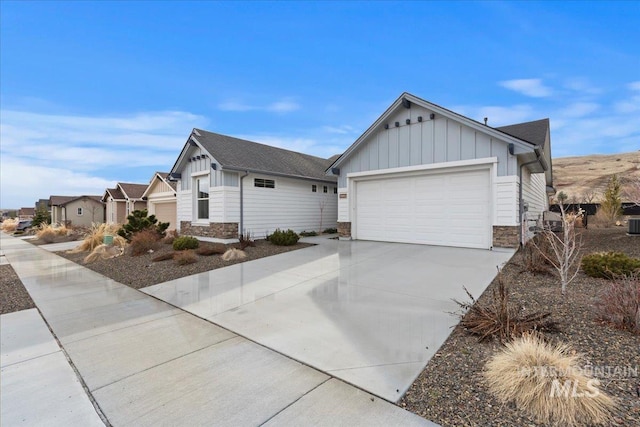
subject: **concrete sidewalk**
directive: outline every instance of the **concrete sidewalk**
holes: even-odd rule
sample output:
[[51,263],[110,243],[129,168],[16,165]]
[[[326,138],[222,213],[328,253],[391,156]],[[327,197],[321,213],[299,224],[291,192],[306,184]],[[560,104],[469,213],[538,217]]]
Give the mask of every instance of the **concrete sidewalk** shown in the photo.
[[[436,425],[396,406],[195,316],[20,240],[0,233],[2,249],[70,359],[100,410],[112,425],[285,425]],[[27,409],[47,419],[48,399]],[[41,386],[43,379],[20,375],[20,381],[35,387]],[[20,392],[17,385],[9,383],[5,389],[3,369],[3,396]],[[22,335],[24,326],[9,326],[10,333]],[[49,388],[62,390],[62,384],[55,380]],[[8,411],[19,410],[18,406],[10,405]]]

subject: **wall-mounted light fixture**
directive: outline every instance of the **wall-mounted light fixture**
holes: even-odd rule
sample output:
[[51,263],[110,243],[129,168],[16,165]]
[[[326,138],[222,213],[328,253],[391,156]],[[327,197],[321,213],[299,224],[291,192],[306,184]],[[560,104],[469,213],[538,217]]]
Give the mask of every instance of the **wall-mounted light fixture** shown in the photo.
[[418,116],[417,118],[418,122],[422,122],[423,119],[422,116]]
[[431,120],[434,120],[435,118],[435,113],[431,113],[430,116],[429,116]]
[[385,124],[384,127],[384,129],[389,129],[389,124]]
[[217,164],[212,162],[211,165],[211,169],[213,170],[217,170]]
[[408,125],[412,122],[411,121],[408,117],[405,122],[406,122],[407,126]]
[[399,127],[400,125],[400,123],[396,121],[395,123],[395,127]]

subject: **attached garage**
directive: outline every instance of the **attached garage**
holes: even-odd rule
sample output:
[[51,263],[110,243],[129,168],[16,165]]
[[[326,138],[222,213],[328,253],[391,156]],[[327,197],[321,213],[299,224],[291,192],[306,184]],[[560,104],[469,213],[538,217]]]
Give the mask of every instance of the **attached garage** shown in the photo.
[[431,171],[360,179],[355,181],[355,221],[353,235],[355,239],[476,248],[491,248],[491,212],[490,169],[486,168],[478,170],[451,172]]
[[496,128],[478,122],[404,92],[328,169],[326,173],[338,176],[338,232],[341,239],[352,239],[473,248],[516,247],[530,237],[529,229],[521,225],[536,222],[548,205],[547,192],[552,193],[549,120],[545,119]]
[[155,215],[159,222],[169,222],[170,224],[169,229],[175,229],[176,227],[177,210],[175,201],[165,202],[153,202],[149,201],[149,213]]

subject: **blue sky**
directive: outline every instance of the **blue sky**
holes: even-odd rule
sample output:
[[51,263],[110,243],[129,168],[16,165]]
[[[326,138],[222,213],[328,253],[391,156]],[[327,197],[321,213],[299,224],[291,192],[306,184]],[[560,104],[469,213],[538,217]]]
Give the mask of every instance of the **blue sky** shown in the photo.
[[25,2],[3,1],[0,6],[0,207],[32,206],[35,200],[53,195],[100,194],[116,182],[148,182],[155,170],[170,170],[193,126],[325,157],[344,151],[404,90],[480,121],[487,116],[492,127],[549,117],[552,125],[552,156],[638,151],[640,144],[640,2],[265,2]]

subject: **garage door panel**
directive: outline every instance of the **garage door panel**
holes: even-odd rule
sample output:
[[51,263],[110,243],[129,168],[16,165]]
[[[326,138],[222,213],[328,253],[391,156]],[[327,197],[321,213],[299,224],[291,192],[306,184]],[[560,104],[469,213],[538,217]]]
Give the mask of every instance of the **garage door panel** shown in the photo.
[[176,202],[167,202],[161,203],[156,201],[153,205],[154,216],[155,215],[159,222],[170,222],[169,229],[175,229],[176,227],[177,216],[176,213]]
[[355,235],[356,239],[453,246],[484,248],[490,247],[490,201],[489,170],[399,177],[356,182],[356,214]]

